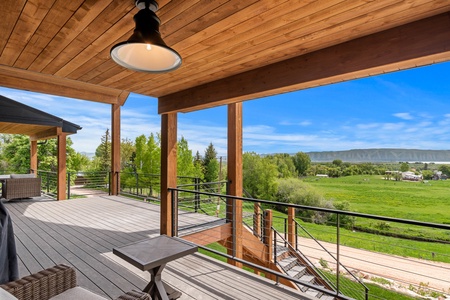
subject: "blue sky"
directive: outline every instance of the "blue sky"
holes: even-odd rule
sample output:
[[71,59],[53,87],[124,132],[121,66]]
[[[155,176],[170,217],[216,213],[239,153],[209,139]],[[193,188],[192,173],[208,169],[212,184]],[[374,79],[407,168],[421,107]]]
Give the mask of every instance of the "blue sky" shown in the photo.
[[[450,62],[423,67],[310,89],[244,102],[243,108],[244,136],[244,151],[253,151],[259,153],[294,153],[298,152],[380,148],[450,149]],[[0,87],[0,94],[67,120],[83,127],[79,133],[71,136],[76,151],[93,153],[100,142],[101,135],[110,127],[110,105],[34,93]],[[225,106],[184,114],[178,114],[178,134],[188,140],[190,148],[203,154],[211,141],[219,154],[226,156],[227,110]],[[157,100],[149,97],[132,94],[122,109],[122,118],[121,131],[122,138],[134,139],[141,134],[149,135],[160,131],[160,117],[157,113]]]

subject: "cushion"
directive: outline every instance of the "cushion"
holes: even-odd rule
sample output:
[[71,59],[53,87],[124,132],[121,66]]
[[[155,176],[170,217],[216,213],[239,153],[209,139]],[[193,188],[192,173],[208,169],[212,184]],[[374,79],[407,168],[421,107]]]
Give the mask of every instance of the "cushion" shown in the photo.
[[11,175],[0,175],[0,179],[7,179],[11,178]]
[[17,298],[8,292],[1,288],[0,289],[0,299],[5,300],[18,300]]
[[12,176],[9,178],[34,178],[36,177],[35,174],[13,174],[9,175]]
[[81,287],[76,287],[67,290],[60,294],[54,297],[50,298],[52,300],[81,300],[79,299],[88,300],[105,300],[106,298],[100,296],[92,292]]

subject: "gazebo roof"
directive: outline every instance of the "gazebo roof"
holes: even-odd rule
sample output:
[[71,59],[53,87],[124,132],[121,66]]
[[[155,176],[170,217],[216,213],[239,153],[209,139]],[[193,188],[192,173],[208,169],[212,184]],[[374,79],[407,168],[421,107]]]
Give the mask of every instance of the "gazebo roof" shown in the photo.
[[450,60],[450,28],[449,23],[450,1],[422,0],[397,1],[339,0],[290,1],[282,0],[214,1],[158,0],[160,8],[157,13],[161,21],[160,32],[165,42],[182,55],[183,61],[181,68],[169,73],[150,74],[131,71],[116,64],[110,59],[110,50],[113,45],[128,39],[134,28],[133,16],[137,13],[135,1],[87,0],[60,1],[48,0],[3,0],[0,12],[0,85],[8,87],[119,105],[124,103],[130,92],[159,98],[159,114],[189,111],[252,99],[358,78]]
[[59,131],[66,134],[74,134],[83,128],[78,125],[72,123],[55,116],[23,104],[6,97],[0,95],[0,133],[17,134],[25,134],[36,140],[56,137]]

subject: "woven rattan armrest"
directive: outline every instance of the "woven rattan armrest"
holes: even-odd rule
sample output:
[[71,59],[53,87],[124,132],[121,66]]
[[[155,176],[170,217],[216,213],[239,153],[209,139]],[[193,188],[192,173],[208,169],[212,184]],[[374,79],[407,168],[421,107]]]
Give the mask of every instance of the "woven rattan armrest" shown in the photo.
[[[74,268],[66,265],[61,264],[50,268],[46,269],[34,274],[26,276],[20,279],[1,285],[0,286],[2,288],[20,300],[47,300],[69,289],[76,287],[76,272]],[[144,300],[152,300],[149,294],[137,291],[131,291],[117,298],[117,300],[133,300],[137,299]]]

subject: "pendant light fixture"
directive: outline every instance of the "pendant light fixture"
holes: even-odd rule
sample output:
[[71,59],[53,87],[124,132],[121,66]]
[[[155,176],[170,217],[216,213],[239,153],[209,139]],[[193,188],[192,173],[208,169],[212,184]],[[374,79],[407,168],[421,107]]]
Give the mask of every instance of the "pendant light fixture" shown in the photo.
[[153,0],[136,0],[136,7],[140,9],[138,13],[133,17],[136,25],[134,32],[127,41],[119,43],[112,47],[110,53],[113,60],[118,64],[124,67],[135,71],[139,71],[151,73],[161,73],[171,71],[177,69],[181,64],[181,56],[174,50],[166,45],[162,39],[159,30],[160,20],[155,13],[158,8],[157,2]]

